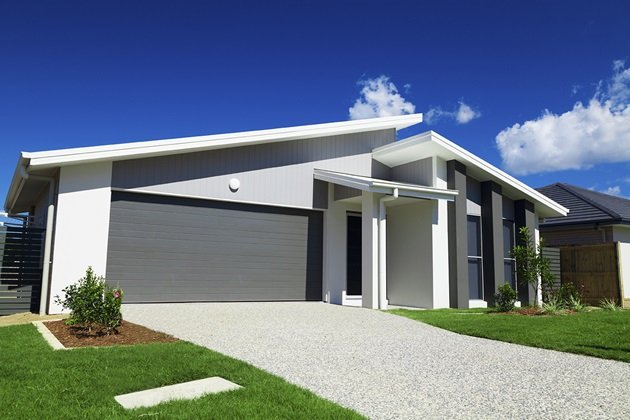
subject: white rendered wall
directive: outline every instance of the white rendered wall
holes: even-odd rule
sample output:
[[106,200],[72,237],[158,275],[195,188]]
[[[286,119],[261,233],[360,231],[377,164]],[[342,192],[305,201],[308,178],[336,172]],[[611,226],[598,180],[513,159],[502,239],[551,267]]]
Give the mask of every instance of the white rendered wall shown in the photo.
[[324,266],[323,273],[323,300],[329,303],[338,304],[343,304],[343,295],[346,288],[346,274],[347,260],[346,256],[347,250],[346,245],[347,225],[346,206],[342,203],[334,200],[334,188],[333,184],[328,184],[328,208],[324,213],[324,251],[323,262]]
[[630,227],[621,227],[615,226],[613,229],[613,241],[619,242],[619,255],[620,273],[624,291],[624,299],[630,299]]
[[107,254],[111,193],[111,180],[112,166],[111,162],[61,167],[59,178],[59,192],[57,204],[54,240],[54,250],[50,291],[49,313],[62,313],[62,308],[54,302],[56,294],[62,296],[62,289],[83,277],[88,266],[92,266],[97,275],[105,275]]
[[390,305],[408,306],[413,307],[432,308],[434,295],[432,274],[433,270],[433,261],[431,241],[434,201],[419,201],[416,203],[387,207],[387,295]]
[[[449,300],[449,270],[448,237],[448,212],[447,201],[443,200],[433,201],[432,228],[432,247],[433,269],[432,273],[433,281],[433,308],[448,308],[450,303]],[[435,187],[444,189],[448,188],[447,179],[447,168],[446,161],[440,158],[435,159],[436,176]]]
[[380,194],[363,191],[362,194],[362,307],[374,309],[378,308],[378,222],[379,200]]
[[624,290],[624,299],[630,299],[630,243],[626,242],[619,242],[619,252],[620,270],[622,282]]

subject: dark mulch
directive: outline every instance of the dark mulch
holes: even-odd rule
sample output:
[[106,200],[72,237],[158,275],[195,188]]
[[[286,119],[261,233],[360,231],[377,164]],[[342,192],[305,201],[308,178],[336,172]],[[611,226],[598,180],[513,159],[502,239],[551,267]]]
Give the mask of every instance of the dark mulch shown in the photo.
[[545,314],[543,310],[541,308],[537,307],[526,307],[518,309],[514,311],[522,315],[532,316],[543,315]]
[[117,345],[143,344],[161,342],[161,343],[178,341],[175,337],[129,322],[123,321],[119,328],[108,335],[105,332],[92,329],[92,331],[80,326],[66,325],[64,320],[45,322],[46,326],[61,343],[66,347],[108,346]]

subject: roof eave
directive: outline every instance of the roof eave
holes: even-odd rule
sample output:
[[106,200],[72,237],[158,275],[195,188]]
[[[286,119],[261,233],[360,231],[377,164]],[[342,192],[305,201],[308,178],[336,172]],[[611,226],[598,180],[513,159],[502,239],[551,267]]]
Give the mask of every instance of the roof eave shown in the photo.
[[27,152],[21,152],[16,166],[14,172],[5,200],[4,205],[4,211],[8,213],[12,213],[12,208],[19,194],[20,186],[24,182],[24,178],[21,175],[21,168],[26,168],[29,164],[30,159]]
[[513,188],[520,191],[537,204],[538,213],[543,217],[552,217],[565,216],[569,213],[569,209],[552,200],[508,174],[435,132],[433,131],[429,131],[386,145],[377,148],[373,150],[373,157],[385,164],[389,163],[380,161],[379,156],[387,162],[386,156],[394,152],[401,151],[407,148],[427,143],[432,142],[440,148],[459,159],[463,160],[465,164],[472,165],[500,183],[509,185]]
[[329,182],[347,187],[369,192],[387,194],[393,194],[396,189],[400,196],[423,199],[454,201],[459,192],[455,190],[442,189],[417,185],[400,183],[389,181],[325,170],[314,169],[314,178],[323,181]]
[[64,149],[31,153],[31,167],[43,168],[57,166],[111,160],[122,160],[215,149],[284,141],[296,140],[390,129],[400,130],[422,122],[422,114],[407,115],[299,126],[275,129],[241,132],[202,136],[168,139],[69,149]]

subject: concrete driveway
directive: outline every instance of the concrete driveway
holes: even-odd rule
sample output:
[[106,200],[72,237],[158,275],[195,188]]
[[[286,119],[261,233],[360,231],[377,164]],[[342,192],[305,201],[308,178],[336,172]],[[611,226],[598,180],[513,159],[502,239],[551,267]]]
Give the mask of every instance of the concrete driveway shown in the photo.
[[458,335],[408,319],[377,311],[316,303],[292,303],[203,303],[124,305],[123,312],[126,319],[176,336],[250,363],[340,404],[376,419],[453,417],[465,418],[630,418],[630,364],[515,345]]

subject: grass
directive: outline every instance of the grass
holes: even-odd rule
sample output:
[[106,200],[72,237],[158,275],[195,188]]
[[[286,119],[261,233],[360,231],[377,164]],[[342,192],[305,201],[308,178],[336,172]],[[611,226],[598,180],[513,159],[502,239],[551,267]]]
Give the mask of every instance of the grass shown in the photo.
[[526,316],[512,313],[504,314],[494,312],[489,309],[475,309],[465,310],[453,309],[431,310],[398,310],[387,311],[461,334],[520,344],[529,346],[587,355],[602,358],[630,362],[630,311],[611,312],[599,310],[561,315]]
[[[2,418],[44,418],[48,419],[93,418],[139,418],[269,419],[292,418],[324,419],[363,418],[354,412],[330,402],[246,363],[186,342],[77,349],[66,351],[53,351],[32,325],[0,327],[0,397]],[[203,378],[211,376],[220,376],[243,386],[240,390],[207,396],[191,401],[176,401],[149,408],[126,411],[112,399],[116,395]]]

